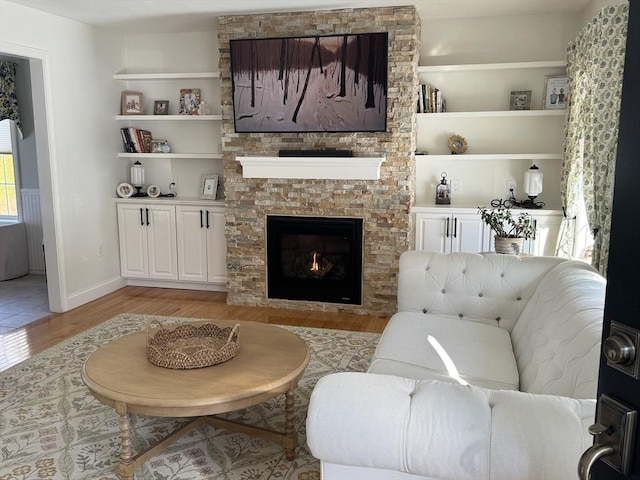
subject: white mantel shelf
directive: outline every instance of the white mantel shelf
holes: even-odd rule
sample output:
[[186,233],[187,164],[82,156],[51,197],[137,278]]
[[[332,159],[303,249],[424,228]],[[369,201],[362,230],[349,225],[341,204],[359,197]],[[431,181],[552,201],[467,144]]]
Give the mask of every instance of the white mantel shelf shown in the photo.
[[243,178],[274,178],[297,179],[315,179],[376,180],[380,179],[380,167],[387,157],[276,157],[252,156],[250,157],[239,157],[235,159],[243,165]]

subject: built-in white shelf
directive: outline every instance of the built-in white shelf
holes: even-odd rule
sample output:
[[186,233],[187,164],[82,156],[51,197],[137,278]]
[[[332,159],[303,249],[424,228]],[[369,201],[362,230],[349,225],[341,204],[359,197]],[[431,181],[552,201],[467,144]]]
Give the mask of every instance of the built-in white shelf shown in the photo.
[[378,180],[380,176],[380,166],[387,159],[383,157],[275,157],[254,156],[250,157],[237,157],[236,160],[242,164],[244,178],[275,178],[298,179],[341,179]]
[[529,117],[552,116],[563,116],[566,114],[566,110],[562,109],[554,110],[524,110],[502,111],[476,111],[429,113],[422,113],[418,114],[418,117],[428,117],[434,119],[437,117],[440,119],[454,118],[491,117]]
[[565,61],[539,61],[535,62],[522,62],[500,63],[472,64],[439,65],[429,66],[418,66],[418,73],[452,72],[457,71],[499,70],[518,69],[524,69],[529,68],[533,69],[560,68],[566,68],[567,65]]
[[119,121],[222,121],[222,115],[118,115],[114,118]]
[[129,81],[142,80],[146,81],[151,80],[169,80],[192,79],[206,79],[219,78],[220,76],[219,72],[185,72],[183,73],[118,73],[113,75],[113,78],[117,80]]
[[150,153],[135,153],[119,152],[117,156],[120,158],[172,158],[179,159],[211,159],[222,158],[222,153]]
[[562,154],[558,153],[514,153],[512,154],[442,154],[416,155],[416,161],[425,160],[463,160],[562,160]]

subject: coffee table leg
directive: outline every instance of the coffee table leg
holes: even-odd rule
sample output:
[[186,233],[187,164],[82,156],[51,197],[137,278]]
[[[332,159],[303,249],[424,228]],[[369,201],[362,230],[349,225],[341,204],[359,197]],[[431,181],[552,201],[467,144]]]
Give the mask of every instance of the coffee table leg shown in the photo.
[[283,443],[286,460],[294,460],[295,456],[295,450],[297,446],[297,436],[295,432],[295,416],[294,407],[295,399],[293,390],[288,390],[285,394],[285,429]]
[[119,475],[125,480],[133,480],[133,458],[130,435],[131,430],[130,423],[130,416],[127,410],[126,404],[119,402],[115,402],[115,410],[119,416],[120,438],[120,456]]

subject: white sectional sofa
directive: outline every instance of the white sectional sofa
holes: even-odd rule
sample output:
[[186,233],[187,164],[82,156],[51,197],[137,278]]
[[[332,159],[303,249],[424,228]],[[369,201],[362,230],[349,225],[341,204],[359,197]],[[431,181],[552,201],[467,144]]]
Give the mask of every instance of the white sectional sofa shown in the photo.
[[381,338],[367,373],[338,373],[320,379],[311,397],[307,421],[307,438],[312,454],[321,460],[323,480],[459,480],[463,479],[516,480],[564,480],[577,478],[577,464],[582,453],[593,442],[586,428],[593,423],[606,281],[588,264],[554,257],[519,257],[510,255],[455,253],[447,254],[413,251],[401,255],[398,292],[398,312],[392,317]]

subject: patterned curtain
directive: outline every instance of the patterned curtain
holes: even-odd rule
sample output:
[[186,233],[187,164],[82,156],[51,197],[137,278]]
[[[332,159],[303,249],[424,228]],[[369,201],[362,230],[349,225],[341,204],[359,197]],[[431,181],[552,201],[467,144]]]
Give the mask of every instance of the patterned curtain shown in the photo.
[[9,61],[0,61],[0,121],[7,119],[14,120],[21,133],[22,130],[20,120],[20,116],[16,92],[16,72],[17,64]]
[[574,42],[569,45],[567,72],[571,97],[567,117],[561,179],[561,197],[566,210],[558,248],[558,256],[572,256],[574,219],[579,205],[581,190],[584,197],[588,222],[594,237],[592,265],[605,275],[608,258],[613,185],[618,135],[618,124],[625,53],[628,12],[628,4],[606,7],[583,29]]

